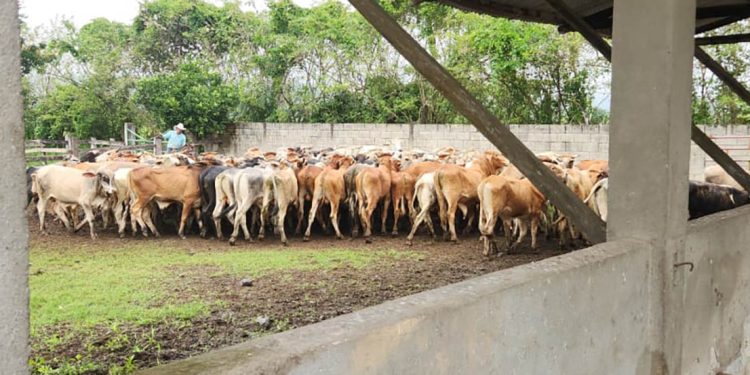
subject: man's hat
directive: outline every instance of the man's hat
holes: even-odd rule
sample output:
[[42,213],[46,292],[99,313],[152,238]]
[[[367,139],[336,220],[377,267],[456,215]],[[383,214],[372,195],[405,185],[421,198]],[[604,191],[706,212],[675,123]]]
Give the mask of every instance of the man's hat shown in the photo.
[[183,124],[182,123],[178,123],[174,128],[175,130],[179,129],[180,130],[185,131],[185,128]]

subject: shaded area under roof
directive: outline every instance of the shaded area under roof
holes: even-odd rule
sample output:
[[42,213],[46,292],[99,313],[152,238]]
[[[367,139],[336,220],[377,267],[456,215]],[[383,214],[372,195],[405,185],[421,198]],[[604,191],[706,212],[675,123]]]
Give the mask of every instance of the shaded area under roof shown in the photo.
[[[567,24],[553,8],[549,6],[546,0],[424,0],[443,4],[463,10],[499,17],[557,25],[562,32],[572,31]],[[712,30],[741,20],[750,17],[750,0],[697,0],[696,19],[696,34]],[[613,0],[564,0],[565,4],[572,8],[575,14],[583,18],[590,25],[601,34],[607,36],[611,35]]]

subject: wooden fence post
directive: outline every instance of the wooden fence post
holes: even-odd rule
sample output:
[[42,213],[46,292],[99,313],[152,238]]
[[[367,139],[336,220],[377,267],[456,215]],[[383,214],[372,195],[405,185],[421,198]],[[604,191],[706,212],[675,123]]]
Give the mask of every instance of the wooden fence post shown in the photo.
[[66,133],[65,136],[66,148],[68,153],[73,156],[78,157],[79,157],[79,144],[80,142],[77,137],[74,136],[70,133]]
[[153,138],[154,146],[154,154],[157,155],[161,155],[162,153],[162,139],[159,137],[155,137]]

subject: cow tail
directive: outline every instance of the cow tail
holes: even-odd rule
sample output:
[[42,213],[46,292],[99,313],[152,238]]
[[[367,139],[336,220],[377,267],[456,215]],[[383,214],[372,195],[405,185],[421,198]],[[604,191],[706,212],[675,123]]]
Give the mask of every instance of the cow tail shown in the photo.
[[43,192],[43,189],[37,178],[37,174],[35,173],[31,175],[32,183],[31,188],[31,192],[34,194],[38,194],[36,195],[41,196]]
[[441,225],[447,224],[447,201],[443,194],[442,188],[442,184],[441,180],[443,175],[442,171],[436,171],[434,177],[434,184],[439,211],[439,215],[441,219]]
[[415,209],[416,207],[416,203],[417,199],[420,190],[417,189],[422,189],[422,185],[416,186],[416,183],[415,185],[414,194],[412,195],[410,205],[410,210]]

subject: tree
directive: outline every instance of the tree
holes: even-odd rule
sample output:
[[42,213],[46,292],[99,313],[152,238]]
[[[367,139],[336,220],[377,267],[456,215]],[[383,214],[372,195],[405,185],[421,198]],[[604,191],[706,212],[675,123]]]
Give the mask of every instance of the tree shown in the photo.
[[230,115],[237,105],[238,97],[236,89],[223,83],[222,78],[218,73],[211,72],[198,62],[189,62],[181,64],[176,72],[158,74],[144,79],[138,82],[135,97],[136,102],[153,114],[156,121],[157,128],[163,130],[180,122],[184,123],[200,139],[210,134],[218,134],[224,131],[227,125],[232,122]]

